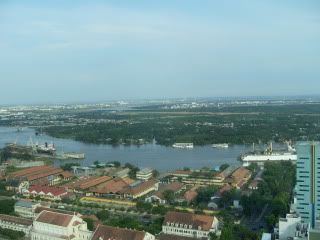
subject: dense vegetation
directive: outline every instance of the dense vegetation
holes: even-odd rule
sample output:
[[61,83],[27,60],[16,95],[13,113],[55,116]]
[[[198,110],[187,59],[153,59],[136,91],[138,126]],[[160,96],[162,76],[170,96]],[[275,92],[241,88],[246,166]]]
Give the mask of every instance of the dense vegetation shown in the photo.
[[270,228],[275,225],[279,217],[283,217],[287,213],[289,212],[290,203],[292,199],[293,190],[295,185],[295,172],[296,174],[295,166],[290,162],[281,162],[277,163],[265,163],[265,170],[263,174],[263,181],[260,182],[258,190],[253,192],[250,196],[242,196],[241,203],[244,208],[244,213],[247,215],[253,215],[260,212],[264,206],[268,206],[268,212],[266,216],[266,221]]
[[[108,211],[104,210],[99,211],[96,215],[100,221],[107,225],[118,227],[134,229],[149,232],[153,234],[158,234],[161,230],[163,220],[162,216],[155,219],[151,219],[150,216],[146,215],[142,217],[135,218],[127,216],[117,216],[110,214]],[[147,204],[143,206],[142,205],[139,207],[147,208],[152,207],[148,204]],[[142,201],[141,204],[145,204]]]
[[27,160],[33,160],[34,158],[29,152],[23,151],[14,151],[8,146],[1,149],[0,150],[0,162],[4,162],[8,160],[8,159],[12,159]]
[[8,238],[6,239],[14,240],[23,239],[25,235],[24,232],[18,231],[14,231],[10,229],[5,229],[0,227],[0,239],[2,239],[1,236],[7,237],[4,239]]
[[135,112],[113,113],[102,111],[95,111],[83,113],[78,113],[77,119],[87,119],[80,124],[64,126],[54,126],[46,127],[42,130],[55,137],[70,138],[80,141],[91,143],[124,144],[142,144],[146,142],[151,142],[154,138],[159,144],[166,145],[170,145],[176,142],[192,142],[197,145],[226,142],[235,144],[259,142],[267,142],[271,140],[278,142],[289,140],[297,141],[310,139],[315,140],[320,140],[320,118],[318,105],[306,105],[289,106],[241,107],[223,108],[218,111],[214,109],[203,109],[203,112],[161,112],[149,112],[141,111]]
[[0,200],[0,214],[13,214],[14,210],[14,206],[15,202],[13,199],[2,199],[4,200]]
[[225,223],[224,228],[223,228],[221,233],[220,240],[258,240],[260,239],[258,234],[250,231],[245,226],[241,225],[237,225],[231,222],[227,222],[229,223]]

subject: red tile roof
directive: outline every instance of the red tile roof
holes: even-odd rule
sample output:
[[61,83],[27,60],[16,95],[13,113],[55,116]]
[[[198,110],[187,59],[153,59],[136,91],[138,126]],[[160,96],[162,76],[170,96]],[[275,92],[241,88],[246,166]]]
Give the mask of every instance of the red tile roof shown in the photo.
[[174,235],[164,234],[163,233],[159,235],[158,238],[160,240],[197,240],[197,238],[187,237]]
[[78,187],[83,190],[84,190],[89,188],[100,184],[108,181],[112,179],[110,176],[102,176],[94,179],[90,179],[87,181],[83,183]]
[[39,179],[48,177],[48,176],[61,174],[63,171],[62,169],[58,168],[54,169],[52,169],[52,170],[41,173],[40,173],[33,175],[27,176],[28,181],[31,181]]
[[59,226],[66,227],[71,223],[73,216],[73,215],[64,214],[55,212],[48,211],[44,210],[45,211],[42,211],[36,219],[37,222],[40,222],[55,225]]
[[49,186],[33,185],[35,186],[31,186],[28,190],[29,193],[32,193],[34,190],[38,195],[41,192],[45,193],[43,194],[48,194],[50,193],[55,196],[60,196],[67,193],[65,189],[64,188],[48,187]]
[[181,183],[177,182],[171,182],[173,183],[166,184],[159,186],[159,190],[153,195],[155,195],[161,199],[164,199],[163,195],[164,193],[165,192],[169,190],[169,191],[173,191],[175,193],[181,190],[185,185]]
[[0,214],[0,220],[3,221],[4,221],[17,224],[28,226],[31,226],[32,224],[32,220],[18,217],[8,215]]
[[73,175],[72,173],[67,171],[63,171],[61,174],[65,179],[69,178],[74,177],[74,173]]
[[193,187],[189,190],[185,192],[184,197],[185,200],[188,201],[192,201],[198,196],[198,192],[197,189],[201,186],[195,186]]
[[149,189],[155,186],[158,182],[157,180],[153,179],[152,179],[135,186],[124,190],[121,192],[133,195],[137,195],[144,192]]
[[244,178],[248,178],[251,174],[250,170],[247,169],[243,167],[241,167],[239,168],[232,173],[231,177],[236,180],[240,180],[240,179],[242,180]]
[[143,240],[145,236],[144,232],[126,229],[113,227],[104,225],[99,225],[93,235],[92,240],[101,240],[99,239],[106,240]]
[[97,176],[89,176],[91,177],[85,176],[87,177],[81,177],[78,179],[68,183],[67,183],[62,186],[70,189],[74,189],[79,187],[80,185],[90,181],[94,179],[96,179],[99,177]]
[[121,178],[115,178],[117,179],[113,179],[105,183],[99,185],[89,190],[95,193],[106,194],[114,194],[119,192],[123,190],[129,186],[129,184]]
[[10,175],[11,178],[22,177],[27,177],[25,176],[36,174],[47,171],[51,170],[55,167],[44,165],[46,166],[38,166],[25,169],[17,171],[11,174]]
[[189,225],[191,225],[193,230],[194,229],[198,229],[199,226],[203,230],[208,231],[210,230],[212,226],[214,221],[214,217],[205,215],[198,215],[190,213],[172,212],[168,212],[165,217],[164,224],[171,223],[176,223],[185,225],[186,224],[189,228]]

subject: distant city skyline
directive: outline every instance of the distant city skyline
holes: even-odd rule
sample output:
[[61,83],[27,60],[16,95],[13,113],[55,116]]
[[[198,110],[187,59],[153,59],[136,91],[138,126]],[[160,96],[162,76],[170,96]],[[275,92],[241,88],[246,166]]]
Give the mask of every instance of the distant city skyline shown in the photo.
[[0,105],[15,104],[90,102],[101,102],[109,100],[209,97],[276,96],[318,95],[320,87],[320,2],[316,0],[305,1],[291,0],[278,1],[274,0],[252,1],[245,0],[233,1],[229,0],[221,1],[172,0],[154,1],[141,0],[105,1],[64,0],[50,1],[29,1],[5,0],[0,2]]

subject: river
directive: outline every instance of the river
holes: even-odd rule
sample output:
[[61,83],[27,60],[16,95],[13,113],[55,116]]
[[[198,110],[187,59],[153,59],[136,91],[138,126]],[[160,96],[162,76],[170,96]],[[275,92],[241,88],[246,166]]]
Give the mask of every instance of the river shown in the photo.
[[226,149],[219,149],[208,146],[195,146],[194,149],[176,149],[171,147],[167,147],[155,144],[147,144],[139,146],[125,146],[121,145],[116,147],[108,145],[88,144],[68,139],[59,139],[43,134],[36,137],[34,129],[25,128],[19,133],[16,128],[4,127],[0,127],[0,149],[7,143],[17,142],[17,144],[28,144],[32,138],[33,143],[37,142],[42,145],[45,142],[54,143],[58,151],[71,152],[83,152],[87,157],[83,160],[54,160],[54,164],[57,166],[70,162],[78,162],[84,166],[89,166],[95,161],[102,163],[113,161],[118,161],[122,163],[130,163],[139,167],[148,167],[156,169],[161,172],[164,172],[185,167],[189,167],[194,169],[198,169],[204,167],[214,168],[226,163],[230,165],[238,165],[242,164],[237,159],[240,154],[250,150],[252,146],[244,145],[233,145]]

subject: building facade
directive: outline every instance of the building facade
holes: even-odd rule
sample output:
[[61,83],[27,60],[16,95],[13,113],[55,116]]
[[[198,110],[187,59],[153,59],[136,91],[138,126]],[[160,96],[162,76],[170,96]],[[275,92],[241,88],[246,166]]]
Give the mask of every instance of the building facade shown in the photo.
[[73,215],[55,212],[52,212],[44,210],[37,216],[33,223],[33,226],[31,230],[31,240],[63,240],[67,239],[80,240],[91,240],[92,232],[87,229],[87,223],[79,216],[75,214]]
[[31,218],[31,219],[35,217],[35,209],[41,205],[40,203],[35,203],[30,201],[24,200],[20,200],[16,202],[14,208],[15,213],[22,217],[27,218]]
[[217,218],[212,216],[192,214],[190,213],[172,212],[168,212],[165,217],[164,222],[162,226],[162,233],[164,234],[180,236],[185,237],[190,237],[200,239],[209,239],[209,234],[212,232],[217,232],[219,223]]
[[32,228],[32,220],[18,217],[7,215],[0,214],[0,227],[4,229],[11,229],[9,230],[24,232],[26,236],[29,236],[31,228]]
[[148,168],[145,168],[137,172],[136,177],[138,179],[146,181],[152,178],[153,176],[153,170]]
[[296,169],[297,171],[297,179],[296,194],[297,204],[296,209],[301,218],[305,223],[309,223],[312,229],[313,227],[314,229],[316,221],[320,218],[320,146],[319,142],[299,142],[296,147],[298,156]]
[[279,221],[279,227],[274,229],[275,236],[275,240],[285,240],[297,238],[300,240],[307,240],[307,234],[309,229],[309,225],[307,223],[303,223],[301,217],[295,213],[291,213],[286,215],[286,218],[280,218]]

